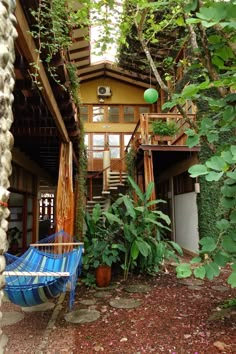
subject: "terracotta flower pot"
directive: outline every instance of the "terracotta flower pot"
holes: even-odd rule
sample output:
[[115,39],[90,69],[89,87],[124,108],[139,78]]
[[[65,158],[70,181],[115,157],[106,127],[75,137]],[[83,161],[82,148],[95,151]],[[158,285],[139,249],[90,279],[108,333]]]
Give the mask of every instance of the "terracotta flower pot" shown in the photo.
[[109,285],[111,280],[111,267],[104,265],[104,266],[102,265],[97,268],[96,269],[95,276],[96,274],[96,285],[99,287],[105,287]]

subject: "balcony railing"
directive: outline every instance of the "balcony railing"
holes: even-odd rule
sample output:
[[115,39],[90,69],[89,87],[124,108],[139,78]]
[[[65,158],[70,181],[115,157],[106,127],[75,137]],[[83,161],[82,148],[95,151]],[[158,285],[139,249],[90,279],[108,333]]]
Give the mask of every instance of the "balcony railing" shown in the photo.
[[186,140],[187,138],[185,133],[186,129],[190,127],[191,122],[195,125],[196,113],[190,113],[188,108],[186,115],[188,119],[187,120],[179,113],[174,112],[174,111],[166,113],[149,113],[141,114],[138,122],[134,130],[128,145],[126,149],[127,152],[130,146],[138,147],[140,145],[152,145],[157,144],[154,142],[152,128],[152,123],[157,120],[164,120],[168,122],[173,122],[177,125],[177,130],[175,134],[171,138],[166,141],[166,145],[186,145]]

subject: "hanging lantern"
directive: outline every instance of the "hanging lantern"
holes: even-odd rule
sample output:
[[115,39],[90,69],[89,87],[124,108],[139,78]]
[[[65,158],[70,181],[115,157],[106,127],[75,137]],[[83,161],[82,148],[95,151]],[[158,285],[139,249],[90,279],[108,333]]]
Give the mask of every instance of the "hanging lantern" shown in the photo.
[[146,90],[145,89],[144,96],[144,100],[149,103],[153,103],[157,101],[159,94],[158,96],[158,91],[156,89],[150,88]]

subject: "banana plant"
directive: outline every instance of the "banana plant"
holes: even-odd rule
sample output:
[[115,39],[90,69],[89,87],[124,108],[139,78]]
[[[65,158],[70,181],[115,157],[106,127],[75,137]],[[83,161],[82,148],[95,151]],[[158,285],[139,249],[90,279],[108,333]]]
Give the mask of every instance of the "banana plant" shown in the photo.
[[170,230],[169,226],[171,222],[169,216],[157,209],[158,203],[165,203],[165,200],[151,200],[151,196],[154,186],[152,182],[148,185],[146,192],[143,192],[129,175],[128,179],[133,191],[137,195],[134,199],[129,195],[121,195],[111,206],[109,211],[104,213],[106,218],[110,224],[114,224],[119,227],[124,251],[124,254],[122,267],[124,271],[124,279],[126,280],[130,271],[137,269],[143,272],[149,272],[158,271],[160,266],[166,258],[175,257],[175,251],[182,255],[182,248],[172,241],[164,240],[164,235],[165,231]]

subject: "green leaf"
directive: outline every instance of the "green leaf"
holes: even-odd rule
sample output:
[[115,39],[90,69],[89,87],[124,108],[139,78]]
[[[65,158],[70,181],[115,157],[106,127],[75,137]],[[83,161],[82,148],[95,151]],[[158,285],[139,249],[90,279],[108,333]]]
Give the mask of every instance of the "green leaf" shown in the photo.
[[236,162],[236,145],[232,145],[230,148],[230,150],[233,155],[233,158]]
[[188,171],[190,174],[192,178],[194,178],[201,175],[205,175],[208,174],[208,171],[205,165],[200,164],[196,164],[198,165],[191,166]]
[[154,189],[154,182],[150,182],[148,185],[145,195],[146,200],[147,202],[150,198]]
[[229,262],[229,258],[227,254],[222,252],[223,251],[219,251],[219,253],[218,251],[214,257],[214,261],[218,266],[223,267]]
[[233,156],[231,152],[229,151],[223,151],[221,154],[221,156],[227,164],[231,164],[235,161],[233,161]]
[[195,136],[188,136],[186,143],[190,148],[191,148],[199,144],[200,142],[200,136],[197,134],[193,135]]
[[183,17],[181,16],[182,17],[178,17],[176,20],[176,24],[179,26],[185,26],[185,22]]
[[212,262],[204,265],[206,273],[206,276],[209,280],[213,280],[212,279],[220,274],[220,270],[218,265],[216,263]]
[[216,51],[216,54],[220,57],[225,61],[226,61],[231,58],[233,57],[233,53],[231,49],[227,46],[224,46],[220,48]]
[[190,262],[191,264],[200,263],[202,259],[200,258],[202,257],[196,257],[192,258],[192,260]]
[[124,196],[123,201],[127,210],[128,214],[134,219],[136,216],[135,209],[134,211],[134,206],[132,202],[128,196]]
[[178,254],[182,256],[183,255],[183,251],[181,247],[175,242],[171,241],[168,242],[171,244],[171,245],[175,250]]
[[183,278],[190,277],[192,275],[192,271],[190,267],[190,264],[184,263],[181,264],[176,267],[177,277],[178,278]]
[[232,272],[228,279],[227,278],[227,282],[230,286],[231,285],[232,288],[235,288],[236,286],[236,272]]
[[210,182],[211,181],[219,181],[220,179],[224,174],[224,172],[216,172],[212,171],[207,174],[209,175],[206,175],[206,180]]
[[201,90],[204,90],[208,88],[210,83],[210,82],[211,81],[207,80],[203,82],[199,85],[198,84],[198,88]]
[[174,101],[170,102],[167,102],[162,105],[162,110],[169,109],[174,108],[172,107],[176,106],[176,102]]
[[216,226],[220,231],[224,231],[228,229],[230,226],[230,225],[229,221],[225,219],[221,219],[221,220],[216,222]]
[[110,224],[113,224],[115,222],[120,225],[124,224],[123,223],[121,219],[115,215],[111,213],[107,212],[103,212],[103,215],[106,217]]
[[212,158],[205,162],[207,167],[217,171],[226,171],[228,167],[228,166],[225,162],[223,158],[219,156],[213,156]]
[[206,271],[204,266],[200,266],[197,268],[195,268],[193,272],[195,277],[197,278],[204,279],[206,274]]
[[236,196],[236,185],[224,185],[221,189],[222,194],[226,197],[232,197],[232,198]]
[[147,257],[149,253],[150,247],[147,243],[148,242],[146,242],[142,240],[136,240],[136,243],[139,250],[141,254],[145,257]]
[[183,89],[182,93],[182,97],[185,98],[189,98],[193,96],[197,93],[198,93],[199,89],[198,86],[194,85],[195,84],[191,84],[187,86]]
[[230,171],[225,174],[232,179],[234,179],[236,182],[236,170],[232,172]]
[[222,68],[224,65],[224,61],[222,59],[215,55],[213,55],[212,60],[213,64],[219,68]]
[[219,140],[219,132],[217,131],[210,131],[206,133],[207,138],[210,143],[211,143],[215,142]]
[[139,187],[130,176],[128,176],[128,180],[131,185],[139,198],[139,199],[143,201],[144,200],[144,196],[140,188]]
[[165,214],[161,211],[153,211],[153,213],[158,214],[160,218],[166,222],[168,226],[169,224],[170,226],[171,221],[169,216],[166,214]]
[[139,254],[139,249],[137,244],[135,240],[132,244],[131,249],[131,257],[133,260],[137,259],[137,258]]
[[236,242],[232,239],[233,238],[229,236],[231,235],[227,235],[225,236],[224,237],[222,243],[223,248],[228,252],[231,253],[235,253],[236,251]]
[[185,12],[190,13],[188,12],[194,11],[196,10],[198,5],[198,1],[196,0],[190,0],[189,3],[186,4],[184,8]]
[[205,237],[201,239],[200,239],[199,243],[202,247],[201,248],[201,252],[207,253],[210,252],[214,251],[216,247],[216,243],[214,239],[211,237]]
[[236,199],[234,198],[227,197],[223,197],[222,199],[221,197],[221,205],[226,209],[230,209],[234,207],[235,205],[236,207]]
[[230,222],[234,224],[236,223],[236,210],[235,210],[231,212],[230,217]]

